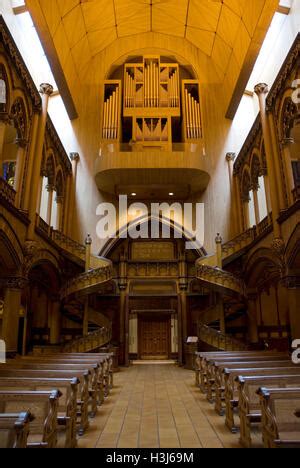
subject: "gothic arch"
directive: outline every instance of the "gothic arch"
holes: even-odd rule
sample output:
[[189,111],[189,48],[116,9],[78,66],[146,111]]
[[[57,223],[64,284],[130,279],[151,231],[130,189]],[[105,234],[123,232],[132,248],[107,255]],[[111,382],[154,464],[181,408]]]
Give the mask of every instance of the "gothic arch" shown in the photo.
[[254,252],[248,260],[245,266],[245,280],[247,287],[251,289],[255,289],[260,281],[266,281],[272,277],[276,277],[280,278],[282,266],[280,260],[272,250],[268,248],[260,248]]
[[300,223],[298,223],[298,224],[295,228],[288,242],[285,255],[286,255],[287,265],[289,269],[294,269],[296,264],[300,264]]
[[258,188],[259,184],[259,179],[262,174],[262,167],[260,155],[257,152],[253,152],[250,163],[251,179],[251,187]]
[[[160,225],[163,225],[180,234],[183,232],[183,226],[176,225],[173,221],[166,218],[157,217],[149,215],[145,216],[136,219],[134,223],[130,223],[130,226],[133,227],[144,224],[148,223],[151,221],[159,222]],[[111,252],[116,248],[119,243],[123,241],[122,235],[127,232],[129,224],[124,225],[117,231],[116,238],[110,239],[106,242],[104,246],[101,250],[99,255],[103,257],[108,257]],[[204,248],[196,248],[195,250],[199,257],[203,257],[207,254]],[[193,237],[191,233],[185,233],[184,238],[188,241],[193,241]]]
[[246,166],[243,171],[242,175],[241,184],[241,196],[243,201],[245,202],[249,202],[250,198],[250,194],[252,186],[251,175],[250,168],[247,166]]
[[45,164],[44,173],[46,178],[47,176],[49,185],[54,185],[55,183],[56,167],[54,154],[51,152],[50,151],[47,155]]
[[14,229],[10,225],[7,220],[6,221],[2,215],[0,217],[0,257],[6,267],[10,270],[19,270],[23,262],[23,253],[22,248],[20,242],[15,233]]
[[63,169],[59,168],[56,174],[55,181],[55,185],[56,189],[57,197],[64,197],[65,191],[65,184],[62,170]]
[[294,126],[295,120],[300,117],[300,111],[297,105],[292,100],[291,96],[284,97],[279,115],[279,132],[280,140],[282,140],[290,138],[292,130]]

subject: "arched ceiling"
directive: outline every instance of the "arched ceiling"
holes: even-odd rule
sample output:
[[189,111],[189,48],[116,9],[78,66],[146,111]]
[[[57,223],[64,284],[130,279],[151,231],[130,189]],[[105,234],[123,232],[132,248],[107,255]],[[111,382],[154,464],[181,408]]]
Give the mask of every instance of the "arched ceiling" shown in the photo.
[[[79,76],[93,58],[121,40],[128,39],[128,47],[134,44],[134,39],[143,34],[152,33],[172,37],[185,43],[187,48],[192,44],[201,53],[210,58],[220,81],[224,79],[231,69],[235,77],[229,81],[233,83],[248,58],[251,47],[258,53],[273,16],[280,0],[112,0],[25,0],[41,36],[49,35],[66,76],[74,73],[73,68]],[[253,49],[249,56],[253,59]],[[40,39],[45,43],[45,37]]]

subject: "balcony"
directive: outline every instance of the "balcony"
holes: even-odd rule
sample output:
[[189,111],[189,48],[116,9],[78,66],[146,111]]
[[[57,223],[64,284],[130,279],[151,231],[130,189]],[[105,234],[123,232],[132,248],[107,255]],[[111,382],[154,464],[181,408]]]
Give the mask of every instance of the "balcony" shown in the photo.
[[0,198],[11,205],[15,205],[16,192],[15,191],[1,176],[0,179]]
[[114,195],[137,193],[138,199],[154,199],[159,200],[166,199],[171,191],[176,199],[186,199],[193,194],[205,191],[210,181],[210,162],[209,157],[204,155],[204,147],[202,142],[184,144],[175,144],[167,146],[135,145],[111,144],[103,145],[100,151],[100,155],[95,164],[95,176],[97,185],[100,191]]

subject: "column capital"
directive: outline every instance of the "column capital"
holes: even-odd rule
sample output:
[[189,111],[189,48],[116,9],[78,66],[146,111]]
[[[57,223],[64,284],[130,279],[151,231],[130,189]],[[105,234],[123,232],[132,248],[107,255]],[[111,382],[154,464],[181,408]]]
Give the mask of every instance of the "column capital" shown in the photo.
[[53,94],[54,89],[52,85],[48,83],[42,83],[39,90],[40,94],[50,96]]
[[233,162],[234,162],[236,157],[236,153],[232,152],[228,152],[226,155],[226,160],[228,163]]
[[281,141],[281,146],[284,147],[294,144],[295,142],[294,138],[290,137],[291,138],[283,138]]
[[19,146],[19,147],[24,149],[24,147],[25,149],[28,143],[28,140],[20,138],[17,138],[16,141],[17,146]]
[[269,92],[269,86],[265,83],[259,83],[254,87],[254,91],[258,96],[264,94],[268,94]]
[[53,192],[55,188],[56,187],[52,184],[48,184],[46,187],[46,190],[49,192]]
[[71,152],[70,154],[70,158],[72,162],[74,162],[78,163],[80,159],[80,157],[79,153],[75,152]]
[[62,196],[57,196],[55,200],[57,204],[63,204],[64,197]]
[[26,278],[22,277],[8,277],[4,278],[0,278],[0,286],[5,289],[17,290],[21,290],[25,288],[27,286],[28,282],[28,280]]

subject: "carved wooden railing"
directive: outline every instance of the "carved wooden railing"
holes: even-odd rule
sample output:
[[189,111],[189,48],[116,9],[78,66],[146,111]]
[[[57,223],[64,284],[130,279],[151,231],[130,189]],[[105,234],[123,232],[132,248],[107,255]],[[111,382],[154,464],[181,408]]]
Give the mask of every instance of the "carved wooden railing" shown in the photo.
[[196,264],[196,277],[202,282],[209,288],[217,291],[226,293],[232,296],[232,293],[237,294],[241,296],[245,296],[246,290],[244,281],[228,272],[217,267],[215,267],[199,263],[204,261],[200,259]]
[[86,353],[102,347],[106,345],[111,341],[112,337],[112,330],[107,328],[102,328],[95,331],[81,338],[69,342],[62,346],[61,352],[66,353]]
[[271,216],[268,216],[264,219],[263,219],[257,227],[257,232],[258,236],[265,235],[272,226],[271,221]]
[[52,240],[62,249],[68,252],[76,257],[78,257],[82,260],[85,261],[86,248],[81,244],[75,241],[69,237],[65,235],[59,231],[53,230],[52,233]]
[[101,285],[103,285],[112,280],[113,276],[113,269],[112,264],[109,260],[105,259],[99,258],[94,257],[95,266],[97,263],[97,268],[88,271],[83,273],[77,277],[69,281],[65,284],[61,290],[61,298],[64,299],[70,296],[75,294],[85,296],[97,291]]
[[16,193],[12,186],[7,183],[6,180],[1,177],[0,178],[0,197],[10,204],[12,205],[16,205],[15,204]]
[[47,222],[42,219],[39,215],[37,215],[36,220],[36,227],[44,234],[48,236],[49,236],[51,232],[51,228],[50,227],[47,223]]
[[244,343],[240,341],[229,335],[226,335],[222,333],[203,324],[199,323],[198,326],[198,336],[199,340],[217,349],[225,351],[243,351],[248,349],[248,346]]
[[255,227],[246,231],[240,235],[228,242],[222,245],[222,250],[224,259],[238,252],[249,245],[255,240],[256,236],[256,229]]
[[300,200],[300,186],[298,187],[297,187],[292,191],[293,197],[293,199],[295,203],[299,200]]

